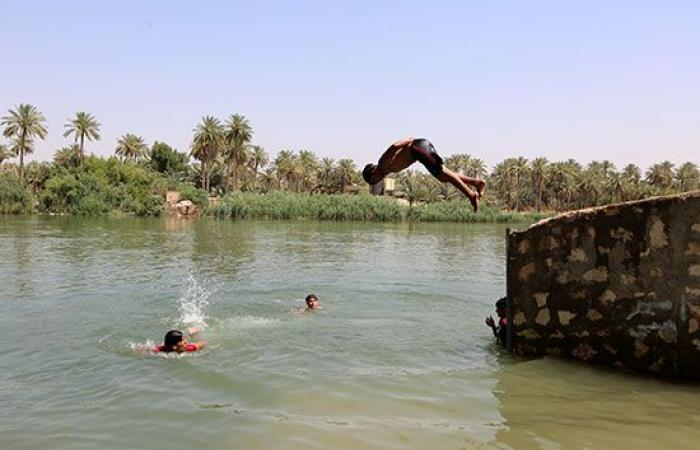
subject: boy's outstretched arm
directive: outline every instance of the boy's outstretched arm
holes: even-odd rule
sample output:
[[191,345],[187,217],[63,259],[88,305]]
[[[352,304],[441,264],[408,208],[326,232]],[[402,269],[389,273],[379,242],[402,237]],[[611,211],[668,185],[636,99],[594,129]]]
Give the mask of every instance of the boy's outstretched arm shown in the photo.
[[208,342],[204,340],[196,342],[190,344],[192,344],[196,346],[196,350],[200,350],[209,344],[208,343]]

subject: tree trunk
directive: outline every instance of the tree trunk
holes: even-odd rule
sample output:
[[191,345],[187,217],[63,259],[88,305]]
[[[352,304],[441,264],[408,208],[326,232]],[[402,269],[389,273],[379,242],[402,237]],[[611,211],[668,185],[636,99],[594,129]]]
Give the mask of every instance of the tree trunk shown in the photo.
[[235,156],[234,158],[233,165],[234,163],[233,172],[233,189],[234,193],[237,189],[238,173],[238,160]]
[[20,183],[23,183],[24,179],[24,163],[23,159],[24,155],[24,148],[26,140],[25,134],[24,130],[22,131],[20,142],[19,155],[20,159],[19,164],[19,175]]
[[20,182],[23,182],[24,178],[24,171],[23,169],[24,165],[23,161],[24,151],[23,145],[20,149],[19,160],[19,176]]
[[84,163],[84,134],[81,134],[80,137],[80,157],[81,167]]
[[201,169],[202,185],[202,189],[208,192],[206,184],[207,181],[206,176],[206,164],[204,160],[202,162]]

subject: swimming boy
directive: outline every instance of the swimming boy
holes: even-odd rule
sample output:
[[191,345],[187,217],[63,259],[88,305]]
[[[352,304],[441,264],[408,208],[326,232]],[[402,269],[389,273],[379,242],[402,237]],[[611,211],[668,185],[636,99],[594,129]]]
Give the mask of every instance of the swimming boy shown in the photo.
[[490,327],[501,345],[505,348],[507,341],[507,329],[508,325],[507,316],[507,300],[505,297],[498,300],[495,305],[496,307],[496,312],[498,316],[498,323],[497,325],[492,316],[488,316],[485,321],[486,325]]
[[[164,343],[153,348],[153,352],[159,352],[168,353],[173,352],[177,353],[190,352],[194,352],[202,349],[208,343],[205,341],[201,341],[190,343],[184,337],[182,331],[176,330],[172,330],[167,332],[164,338]],[[193,327],[187,329],[187,330],[191,337],[200,332],[200,329]]]
[[302,314],[308,311],[322,309],[319,303],[318,297],[314,294],[310,294],[305,297],[306,307],[307,308],[303,308],[296,311],[297,314]]
[[[388,148],[380,158],[377,164],[367,164],[362,172],[364,180],[371,185],[378,183],[388,174],[398,172],[408,167],[417,161],[421,162],[430,173],[441,182],[449,182],[470,199],[474,212],[478,210],[479,202],[485,190],[486,184],[484,180],[468,177],[450,170],[444,167],[442,158],[438,155],[433,145],[426,139],[406,138],[395,142]],[[471,187],[477,190],[475,192]]]

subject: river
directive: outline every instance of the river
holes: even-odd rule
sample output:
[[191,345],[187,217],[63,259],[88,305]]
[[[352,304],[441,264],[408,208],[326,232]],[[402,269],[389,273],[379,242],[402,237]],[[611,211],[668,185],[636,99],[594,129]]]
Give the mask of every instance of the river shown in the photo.
[[[526,360],[502,353],[483,321],[505,289],[504,225],[406,224],[138,219],[0,216],[0,450],[66,449],[442,449],[697,448],[700,441],[700,390],[697,385],[673,382],[551,359]],[[204,351],[178,356],[155,354],[146,350],[161,341],[167,329],[198,325],[210,345]],[[310,292],[318,294],[323,310],[296,315]]]

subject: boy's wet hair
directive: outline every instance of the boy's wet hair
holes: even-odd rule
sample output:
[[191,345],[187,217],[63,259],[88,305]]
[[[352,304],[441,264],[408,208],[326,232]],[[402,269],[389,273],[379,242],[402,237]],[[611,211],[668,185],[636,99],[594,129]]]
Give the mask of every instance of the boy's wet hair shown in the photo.
[[507,308],[507,297],[504,297],[500,299],[495,303],[496,308],[503,309]]
[[176,347],[183,339],[183,333],[178,330],[172,330],[167,332],[164,338],[164,345],[168,350],[172,347]]
[[317,296],[314,294],[310,294],[306,296],[305,300],[307,304],[308,304],[311,299],[315,299],[317,301],[319,300]]
[[370,163],[365,166],[362,172],[363,179],[368,183],[370,183],[369,179],[375,170],[377,166],[378,165],[374,164]]

